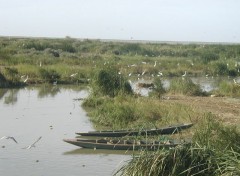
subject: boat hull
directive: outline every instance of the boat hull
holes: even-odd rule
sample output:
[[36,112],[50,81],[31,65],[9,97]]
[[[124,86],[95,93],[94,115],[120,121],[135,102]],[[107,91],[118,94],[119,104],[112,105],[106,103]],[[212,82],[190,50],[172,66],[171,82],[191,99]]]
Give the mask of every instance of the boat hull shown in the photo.
[[85,133],[79,132],[76,133],[77,135],[86,136],[105,137],[120,137],[129,136],[146,135],[164,135],[177,133],[182,130],[189,128],[194,125],[191,123],[187,124],[183,124],[172,126],[170,126],[158,129],[144,130],[140,131],[126,130],[108,131],[90,131]]
[[74,139],[64,139],[65,142],[78,146],[83,148],[96,149],[116,150],[156,150],[164,148],[166,148],[166,149],[175,147],[181,143],[168,143],[170,142],[162,143],[158,142],[146,143],[142,142],[144,143],[139,142],[139,143],[121,140],[118,141],[120,142],[109,142],[111,141],[100,139],[102,140],[92,140]]

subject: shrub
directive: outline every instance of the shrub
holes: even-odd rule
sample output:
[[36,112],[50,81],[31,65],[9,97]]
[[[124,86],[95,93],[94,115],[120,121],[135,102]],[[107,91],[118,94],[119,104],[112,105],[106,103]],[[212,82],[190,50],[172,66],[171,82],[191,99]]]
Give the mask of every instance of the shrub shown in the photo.
[[49,69],[48,70],[46,69],[41,68],[40,70],[39,68],[40,77],[47,82],[52,83],[57,80],[60,79],[60,74],[58,74],[55,70]]
[[107,95],[113,97],[119,94],[120,93],[132,94],[132,90],[131,86],[127,80],[120,74],[119,74],[117,70],[113,68],[106,68],[108,69],[103,69],[98,72],[95,76],[94,81],[94,87],[93,85],[94,91],[95,93],[100,91],[103,95]]

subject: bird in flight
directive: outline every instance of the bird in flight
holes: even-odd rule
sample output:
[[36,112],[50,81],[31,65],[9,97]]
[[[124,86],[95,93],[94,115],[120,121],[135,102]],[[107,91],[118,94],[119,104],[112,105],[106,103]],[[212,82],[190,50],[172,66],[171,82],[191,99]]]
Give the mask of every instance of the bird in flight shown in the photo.
[[42,137],[41,135],[34,143],[22,149],[31,149],[33,147],[37,147],[35,145]]
[[10,136],[4,136],[0,138],[0,140],[5,139],[11,139],[16,143],[18,143],[14,137]]

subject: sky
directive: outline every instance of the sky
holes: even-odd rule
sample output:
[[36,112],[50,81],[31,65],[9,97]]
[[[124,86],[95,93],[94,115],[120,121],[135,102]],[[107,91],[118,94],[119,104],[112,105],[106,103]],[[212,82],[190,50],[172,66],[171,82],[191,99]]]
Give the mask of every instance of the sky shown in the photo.
[[221,42],[240,43],[240,0],[0,0],[0,36],[14,36],[37,37],[52,37],[63,38],[67,36],[74,38],[93,39],[139,40],[164,41],[211,42]]

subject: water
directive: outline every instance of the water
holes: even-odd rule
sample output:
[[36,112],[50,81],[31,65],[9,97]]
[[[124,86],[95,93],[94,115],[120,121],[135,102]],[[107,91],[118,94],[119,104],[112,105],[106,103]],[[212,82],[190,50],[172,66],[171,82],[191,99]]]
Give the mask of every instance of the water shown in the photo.
[[[5,136],[14,136],[18,144],[9,139],[4,139],[0,140],[0,174],[6,176],[17,176],[21,175],[28,176],[32,175],[37,176],[73,176],[77,175],[96,176],[103,176],[112,175],[115,170],[120,166],[122,162],[129,159],[132,155],[126,154],[122,151],[115,151],[93,150],[83,149],[73,145],[63,142],[62,139],[67,138],[74,138],[77,131],[85,132],[94,129],[85,112],[81,107],[81,101],[73,100],[77,98],[83,98],[88,95],[86,90],[81,90],[75,86],[70,88],[55,86],[42,86],[40,87],[31,87],[23,89],[0,89],[0,137]],[[42,139],[36,144],[36,147],[28,150],[23,148],[33,143],[33,142],[42,135]]]
[[[214,91],[212,90],[218,89],[218,86],[221,81],[226,81],[230,83],[233,83],[233,78],[225,77],[215,77],[217,78],[209,77],[190,77],[190,78],[193,82],[195,84],[199,85],[202,90],[202,91],[209,92]],[[134,91],[141,94],[143,96],[148,96],[149,92],[153,91],[151,90],[153,89],[145,88],[140,88],[138,87],[138,83],[152,83],[153,81],[152,77],[151,79],[143,79],[135,80],[131,81],[131,85]],[[170,83],[172,78],[166,78],[168,79],[162,78],[162,83],[164,88],[167,89],[170,87]],[[238,84],[240,84],[240,78],[239,77],[235,79]]]

